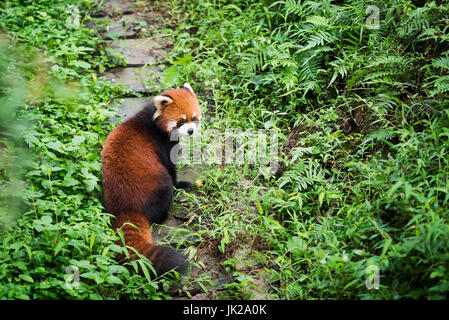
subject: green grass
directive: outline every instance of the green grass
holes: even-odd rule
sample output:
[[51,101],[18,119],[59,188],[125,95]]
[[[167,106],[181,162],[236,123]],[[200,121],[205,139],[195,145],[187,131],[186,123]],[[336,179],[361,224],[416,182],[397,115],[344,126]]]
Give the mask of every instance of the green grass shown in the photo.
[[[380,30],[366,29],[368,1],[204,1],[160,1],[170,9],[175,44],[163,75],[164,87],[178,86],[188,80],[197,92],[203,107],[203,129],[278,129],[281,144],[286,143],[280,155],[280,170],[276,176],[266,176],[254,165],[211,165],[200,172],[201,185],[194,193],[177,195],[174,210],[197,215],[196,232],[189,225],[172,234],[178,245],[184,247],[194,266],[202,269],[196,254],[206,247],[231,279],[215,298],[251,299],[260,297],[260,287],[276,299],[447,299],[449,290],[449,161],[447,155],[449,143],[449,68],[447,26],[448,1],[377,1],[380,12]],[[89,20],[88,11],[96,1],[8,1],[0,4],[0,25],[12,39],[0,43],[1,208],[0,299],[149,299],[169,298],[169,280],[148,281],[114,261],[115,253],[121,250],[100,200],[101,147],[112,126],[106,119],[114,113],[107,102],[123,93],[119,89],[92,77],[112,66],[100,37],[82,25],[73,29],[67,28],[67,6],[74,3],[80,9],[82,22]],[[206,271],[182,284],[183,294],[189,296],[191,283],[210,293],[216,283]],[[379,271],[379,289],[367,288],[374,271]],[[72,287],[74,267],[80,270],[80,287]],[[200,145],[205,148],[212,142],[205,139]]]

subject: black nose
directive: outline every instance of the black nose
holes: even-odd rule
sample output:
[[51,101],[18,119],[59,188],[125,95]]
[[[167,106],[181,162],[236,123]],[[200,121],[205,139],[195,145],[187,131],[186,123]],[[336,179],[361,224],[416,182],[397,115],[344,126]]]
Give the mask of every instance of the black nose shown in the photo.
[[188,132],[189,135],[193,134],[194,131],[191,127],[190,129],[189,127]]

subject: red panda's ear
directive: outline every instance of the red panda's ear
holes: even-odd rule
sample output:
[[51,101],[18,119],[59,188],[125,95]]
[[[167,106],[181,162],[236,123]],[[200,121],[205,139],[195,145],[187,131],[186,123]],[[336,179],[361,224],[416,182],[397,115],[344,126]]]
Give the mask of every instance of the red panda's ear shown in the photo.
[[166,96],[157,96],[154,98],[154,102],[157,109],[160,109],[165,107],[169,104],[173,102],[173,101],[170,97]]
[[194,93],[193,89],[187,82],[183,84],[183,88],[185,88],[189,90],[193,95]]
[[161,112],[161,110],[174,101],[169,97],[167,96],[157,96],[154,98],[154,102],[156,109],[156,110],[153,116],[153,120],[160,116]]

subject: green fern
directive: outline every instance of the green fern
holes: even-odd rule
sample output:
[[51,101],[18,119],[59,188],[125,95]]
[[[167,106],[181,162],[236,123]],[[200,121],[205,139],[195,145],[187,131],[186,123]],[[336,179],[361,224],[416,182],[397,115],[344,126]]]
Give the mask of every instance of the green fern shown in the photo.
[[283,176],[279,180],[279,187],[283,188],[290,184],[290,190],[303,192],[310,186],[315,183],[323,180],[323,174],[322,169],[317,166],[317,163],[311,161],[305,160],[298,160],[288,171],[284,172]]
[[445,56],[432,59],[432,61],[430,65],[432,69],[438,72],[439,70],[439,74],[433,74],[428,77],[428,83],[424,84],[425,89],[429,90],[429,96],[433,97],[442,94],[446,94],[449,90],[449,53]]
[[432,67],[437,68],[443,69],[445,70],[449,70],[449,55],[444,57],[439,57],[432,60]]

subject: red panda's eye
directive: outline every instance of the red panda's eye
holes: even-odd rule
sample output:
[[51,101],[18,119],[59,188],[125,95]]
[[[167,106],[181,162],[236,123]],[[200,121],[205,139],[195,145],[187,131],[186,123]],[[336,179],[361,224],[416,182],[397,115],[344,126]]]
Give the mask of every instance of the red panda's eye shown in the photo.
[[179,121],[178,119],[177,125],[178,127],[182,126],[185,122],[185,120],[184,119],[180,119]]

